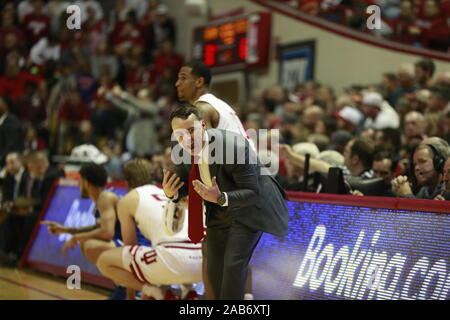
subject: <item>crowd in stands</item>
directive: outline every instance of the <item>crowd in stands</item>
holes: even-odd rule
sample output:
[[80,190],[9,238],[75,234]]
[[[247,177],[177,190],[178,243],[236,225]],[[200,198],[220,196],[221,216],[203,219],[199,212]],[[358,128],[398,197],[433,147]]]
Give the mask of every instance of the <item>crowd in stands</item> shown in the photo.
[[[338,23],[360,31],[374,34],[374,35],[417,47],[428,48],[439,51],[448,52],[450,47],[450,0],[275,0],[283,2],[291,6],[295,7],[302,12],[315,16],[320,17],[334,23]],[[368,29],[366,22],[369,16],[373,14],[373,11],[367,12],[367,6],[376,5],[380,8],[381,20],[380,29]]]
[[[82,9],[82,30],[70,30],[61,26],[67,20],[66,1],[23,0],[6,2],[1,9],[0,44],[0,165],[3,182],[3,209],[20,196],[32,196],[34,181],[38,180],[37,192],[41,207],[50,182],[43,182],[63,175],[57,170],[46,178],[45,174],[55,155],[87,154],[93,149],[107,160],[106,166],[111,179],[123,180],[122,163],[134,157],[150,158],[157,170],[156,174],[162,182],[162,168],[170,165],[170,126],[167,118],[177,103],[175,85],[177,74],[185,59],[174,50],[177,34],[175,24],[165,4],[154,0],[143,1],[117,0],[108,15],[95,0],[76,1]],[[445,161],[450,155],[450,73],[436,70],[432,60],[422,59],[413,65],[405,64],[390,73],[385,73],[378,83],[352,86],[338,93],[326,85],[312,81],[299,84],[290,92],[278,86],[255,90],[245,105],[234,106],[246,129],[279,129],[279,155],[271,145],[271,160],[280,162],[277,178],[287,190],[305,190],[303,180],[306,154],[310,155],[309,172],[327,173],[332,166],[341,168],[345,176],[364,179],[383,178],[385,188],[377,195],[434,199],[447,199]],[[43,169],[35,174],[31,173],[34,162],[42,162]],[[16,180],[15,186],[9,194],[5,195],[8,180]],[[354,195],[364,195],[362,190],[352,189]],[[21,187],[23,172],[29,172]],[[23,246],[14,251],[20,256]]]

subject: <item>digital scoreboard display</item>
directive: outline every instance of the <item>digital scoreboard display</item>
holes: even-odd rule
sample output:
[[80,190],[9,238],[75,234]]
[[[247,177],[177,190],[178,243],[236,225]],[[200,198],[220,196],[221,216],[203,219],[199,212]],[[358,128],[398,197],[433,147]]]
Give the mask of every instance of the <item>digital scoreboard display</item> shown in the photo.
[[246,68],[267,66],[268,62],[269,49],[270,39],[271,17],[270,13],[254,13],[249,15],[227,19],[226,21],[214,22],[205,26],[199,27],[194,30],[192,53],[193,59],[201,61],[212,68],[236,66],[244,69]]
[[383,209],[341,205],[288,201],[288,205],[290,216],[288,236],[280,238],[264,233],[252,259],[254,295],[256,299],[309,300],[367,299],[372,300],[446,300],[450,299],[450,215],[446,214],[405,210]]

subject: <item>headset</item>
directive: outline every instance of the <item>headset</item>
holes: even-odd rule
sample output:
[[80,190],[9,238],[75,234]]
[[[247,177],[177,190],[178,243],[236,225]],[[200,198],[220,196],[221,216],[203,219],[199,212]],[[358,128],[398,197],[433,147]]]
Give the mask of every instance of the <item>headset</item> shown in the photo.
[[434,169],[439,173],[443,173],[444,169],[444,164],[445,166],[446,159],[442,154],[439,149],[431,144],[427,144],[428,147],[432,150],[433,154],[433,161]]

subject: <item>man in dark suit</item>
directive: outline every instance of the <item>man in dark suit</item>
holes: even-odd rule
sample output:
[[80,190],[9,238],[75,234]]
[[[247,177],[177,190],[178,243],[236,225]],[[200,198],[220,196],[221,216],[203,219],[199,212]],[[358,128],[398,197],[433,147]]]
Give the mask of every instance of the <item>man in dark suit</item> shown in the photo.
[[[11,266],[15,266],[25,249],[41,211],[49,194],[54,181],[58,178],[64,176],[64,172],[50,167],[47,156],[43,152],[35,151],[30,154],[26,157],[26,161],[28,169],[28,173],[24,174],[26,178],[24,182],[25,186],[20,186],[20,191],[17,195],[25,200],[23,204],[18,208],[13,208],[13,213],[4,221],[0,231],[0,248],[1,242],[14,244],[10,251],[6,263]],[[7,237],[4,236],[6,231]],[[17,198],[13,198],[15,199],[17,204]]]
[[[233,132],[216,129],[206,129],[206,125],[196,108],[190,105],[180,105],[171,115],[170,119],[173,133],[179,144],[174,146],[172,153],[172,159],[176,165],[176,174],[165,170],[163,185],[166,196],[176,200],[189,194],[189,236],[194,243],[201,241],[202,236],[198,237],[193,225],[195,221],[193,215],[197,196],[204,203],[206,210],[208,275],[213,289],[214,295],[217,299],[243,299],[248,264],[263,232],[281,236],[287,234],[288,214],[284,199],[284,193],[281,187],[260,164],[252,148],[244,137]],[[191,157],[198,158],[192,165]]]
[[9,113],[8,99],[0,96],[0,167],[4,166],[7,153],[14,151],[23,151],[24,147],[24,132],[19,120],[13,114]]
[[19,250],[18,241],[16,241],[17,235],[21,233],[22,228],[25,219],[21,212],[14,207],[14,202],[17,198],[25,196],[27,182],[29,176],[28,171],[23,167],[22,155],[17,152],[12,152],[7,154],[6,159],[6,175],[4,179],[2,190],[2,196],[1,211],[8,214],[3,222],[0,226],[0,262],[8,264],[8,262],[16,260]]

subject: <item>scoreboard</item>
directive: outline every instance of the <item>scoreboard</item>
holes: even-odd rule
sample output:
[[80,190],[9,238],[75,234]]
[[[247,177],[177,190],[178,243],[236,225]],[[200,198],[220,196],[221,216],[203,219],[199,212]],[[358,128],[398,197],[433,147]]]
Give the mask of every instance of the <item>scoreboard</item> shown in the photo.
[[229,19],[218,22],[213,22],[205,26],[197,27],[194,31],[192,53],[193,59],[203,62],[211,68],[226,67],[234,67],[240,69],[263,67],[268,66],[270,42],[271,20],[271,13],[259,12],[243,16],[234,17]]

